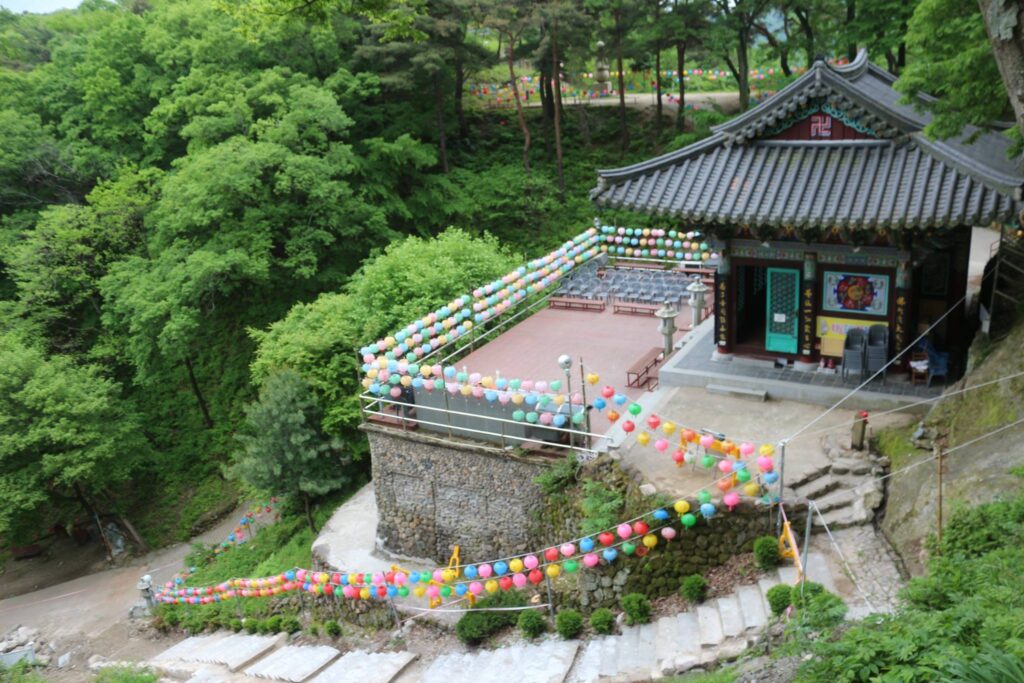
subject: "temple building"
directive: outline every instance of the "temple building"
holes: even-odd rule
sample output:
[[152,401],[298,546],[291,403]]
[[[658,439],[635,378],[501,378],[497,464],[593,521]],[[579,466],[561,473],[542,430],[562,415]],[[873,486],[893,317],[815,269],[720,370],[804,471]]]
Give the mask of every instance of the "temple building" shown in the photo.
[[1001,134],[969,127],[956,139],[932,140],[924,131],[931,117],[892,88],[896,77],[868,61],[863,50],[854,62],[840,67],[817,61],[803,76],[752,110],[716,127],[710,137],[684,148],[629,167],[598,171],[598,185],[590,195],[599,207],[627,209],[659,216],[680,230],[701,230],[719,253],[714,287],[716,359],[738,356],[772,359],[801,370],[841,362],[847,329],[884,326],[888,359],[905,348],[940,318],[928,338],[935,347],[948,353],[953,375],[960,370],[973,329],[964,304],[972,227],[1019,226],[1024,178],[1021,160],[1008,158],[1009,140]]

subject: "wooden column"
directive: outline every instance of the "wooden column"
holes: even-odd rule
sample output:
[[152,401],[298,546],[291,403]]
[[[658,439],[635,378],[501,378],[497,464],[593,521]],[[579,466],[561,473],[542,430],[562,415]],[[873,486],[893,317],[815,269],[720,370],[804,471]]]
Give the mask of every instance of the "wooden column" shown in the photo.
[[715,331],[716,349],[719,354],[732,354],[731,333],[732,317],[735,313],[731,306],[730,286],[732,281],[730,257],[725,249],[720,252],[720,256],[715,276]]
[[805,252],[803,264],[803,280],[801,286],[801,305],[800,338],[801,361],[807,363],[816,363],[819,358],[819,351],[815,348],[816,332],[815,328],[818,306],[819,290],[817,272],[817,254],[812,252]]
[[[912,279],[912,267],[910,261],[910,254],[900,256],[896,271],[895,284],[895,294],[894,327],[892,337],[892,350],[894,355],[902,352],[915,336],[910,328],[910,310]],[[899,366],[906,368],[909,360],[909,354],[900,359]]]

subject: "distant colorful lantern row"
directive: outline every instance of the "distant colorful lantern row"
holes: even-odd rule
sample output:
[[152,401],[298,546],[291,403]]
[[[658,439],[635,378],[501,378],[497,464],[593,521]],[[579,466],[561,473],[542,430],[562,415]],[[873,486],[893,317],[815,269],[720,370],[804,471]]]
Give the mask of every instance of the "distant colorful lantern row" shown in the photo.
[[404,360],[408,363],[414,363],[466,334],[475,326],[497,317],[531,294],[545,290],[578,265],[597,255],[600,236],[595,228],[590,228],[542,258],[535,259],[500,278],[456,299],[388,336],[362,348],[360,352],[365,373],[376,364],[378,369],[386,369],[391,361]]
[[660,229],[615,227],[606,225],[600,227],[603,243],[600,250],[613,254],[646,258],[663,258],[687,261],[706,261],[719,258],[699,232],[686,232]]

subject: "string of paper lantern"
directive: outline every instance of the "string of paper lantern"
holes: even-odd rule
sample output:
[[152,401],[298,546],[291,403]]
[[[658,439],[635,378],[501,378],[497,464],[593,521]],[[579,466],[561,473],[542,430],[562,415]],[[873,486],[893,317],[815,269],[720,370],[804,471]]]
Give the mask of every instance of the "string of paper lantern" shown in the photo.
[[645,258],[660,258],[684,261],[706,261],[718,258],[718,254],[712,250],[699,232],[692,231],[686,232],[653,228],[628,228],[603,225],[600,229],[602,241],[600,250],[611,254]]

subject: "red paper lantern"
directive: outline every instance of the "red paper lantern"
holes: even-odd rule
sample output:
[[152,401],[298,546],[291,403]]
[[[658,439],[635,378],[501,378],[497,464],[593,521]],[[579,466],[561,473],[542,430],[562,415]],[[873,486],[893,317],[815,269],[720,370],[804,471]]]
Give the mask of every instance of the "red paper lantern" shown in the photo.
[[529,581],[535,585],[537,585],[543,581],[543,573],[538,569],[534,569],[529,573],[528,577]]
[[640,520],[633,524],[633,533],[639,536],[642,536],[648,533],[649,529],[649,525],[645,521]]
[[557,548],[552,547],[547,549],[544,553],[545,559],[549,562],[553,562],[557,561],[559,556]]
[[604,532],[598,535],[599,541],[605,546],[611,546],[615,541],[615,536],[610,532]]
[[323,587],[323,593],[326,595],[333,595],[335,588],[334,590],[334,585],[330,584],[328,584]]
[[376,592],[378,597],[383,598],[387,596],[387,588],[382,585],[377,588]]
[[341,581],[341,575],[337,573],[333,573],[331,577],[331,583],[335,585],[340,585]]
[[502,576],[499,580],[499,586],[502,591],[506,591],[510,589],[513,584],[513,580],[508,576]]
[[653,430],[658,428],[661,423],[660,418],[656,415],[653,414],[648,417],[647,422],[648,427]]
[[635,429],[635,425],[632,421],[628,420],[623,422],[622,427],[623,431],[627,433],[631,433]]

